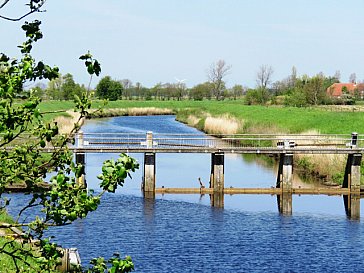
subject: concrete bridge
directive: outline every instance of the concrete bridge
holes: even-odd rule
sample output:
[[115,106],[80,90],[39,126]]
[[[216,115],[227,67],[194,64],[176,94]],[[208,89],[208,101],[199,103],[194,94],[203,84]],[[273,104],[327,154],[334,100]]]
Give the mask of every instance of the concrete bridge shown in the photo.
[[[334,194],[347,196],[348,216],[354,218],[360,218],[360,169],[362,156],[364,149],[363,141],[356,132],[349,135],[306,135],[248,134],[222,135],[182,134],[155,134],[151,132],[143,133],[80,133],[76,134],[76,145],[70,148],[75,152],[77,163],[85,164],[85,153],[144,153],[144,160],[142,189],[146,198],[154,198],[156,193],[187,193],[210,194],[212,206],[223,207],[224,201],[224,194],[277,194],[279,209],[283,214],[292,214],[292,194]],[[156,188],[156,153],[211,153],[211,169],[209,186],[205,187],[189,189],[183,188]],[[279,160],[279,165],[275,187],[266,189],[224,188],[224,157],[226,153],[276,155]],[[343,154],[347,155],[344,179],[342,188],[296,189],[292,187],[293,177],[293,158],[295,154]]]

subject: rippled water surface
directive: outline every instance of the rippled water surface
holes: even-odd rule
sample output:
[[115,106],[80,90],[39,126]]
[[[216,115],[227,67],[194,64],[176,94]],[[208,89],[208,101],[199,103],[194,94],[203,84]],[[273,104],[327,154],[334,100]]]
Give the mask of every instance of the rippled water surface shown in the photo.
[[152,201],[129,195],[107,195],[104,199],[101,207],[87,219],[77,222],[73,227],[67,227],[68,234],[63,227],[59,234],[68,247],[77,246],[84,261],[99,255],[109,256],[115,251],[133,256],[137,272],[306,272],[360,272],[364,265],[364,230],[363,225],[340,216],[322,214],[298,213],[290,217],[282,216],[275,211],[252,211],[241,209],[218,209],[202,204],[159,199]]
[[[138,171],[117,194],[108,194],[103,197],[102,204],[96,212],[70,226],[59,228],[54,232],[58,241],[66,247],[78,247],[84,265],[93,257],[101,256],[109,257],[116,251],[124,255],[131,255],[135,264],[136,272],[364,272],[364,228],[362,222],[349,220],[345,213],[343,198],[339,196],[293,196],[293,216],[279,215],[276,196],[264,195],[225,195],[225,209],[211,208],[208,195],[157,195],[155,200],[143,199],[140,192],[141,171]],[[185,155],[157,154],[157,186],[176,187],[198,187],[198,177],[207,182],[210,171],[210,155]],[[196,130],[174,121],[174,116],[161,116],[159,117],[122,117],[88,121],[82,129],[86,132],[131,132],[140,131],[198,133]],[[254,161],[244,161],[242,156],[226,156],[225,161],[226,186],[243,187],[273,187],[276,178],[274,170]],[[98,154],[87,156],[87,181],[90,188],[97,188],[97,180],[95,176],[100,172],[101,162],[115,155]],[[141,163],[142,159],[141,155],[133,154]]]

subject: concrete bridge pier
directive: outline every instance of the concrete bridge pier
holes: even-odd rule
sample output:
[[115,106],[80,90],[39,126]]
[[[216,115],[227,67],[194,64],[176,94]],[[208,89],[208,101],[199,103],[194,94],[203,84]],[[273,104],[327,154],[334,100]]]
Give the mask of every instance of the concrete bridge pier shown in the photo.
[[292,190],[293,174],[293,154],[280,153],[279,167],[278,170],[276,187],[282,189],[282,192],[291,192]]
[[350,192],[356,193],[360,193],[360,176],[361,178],[360,168],[362,156],[362,154],[349,154],[348,157],[346,166],[345,171],[344,179],[342,187],[350,189]]
[[155,194],[156,171],[156,166],[155,168],[156,159],[155,161],[156,156],[155,153],[144,153],[144,175],[143,179],[142,188],[144,195],[144,197],[150,198],[154,198]]
[[212,188],[214,193],[211,197],[211,205],[215,207],[224,207],[224,153],[212,153],[211,156],[211,167],[210,184],[210,188]]
[[279,166],[278,170],[276,187],[282,190],[281,194],[277,195],[278,211],[284,215],[292,215],[292,194],[293,172],[293,154],[281,153],[280,155]]
[[[85,153],[75,153],[75,161],[76,165],[81,164],[82,166],[82,173],[80,177],[76,178],[76,181],[79,186],[86,188],[87,186],[85,175]],[[76,142],[77,148],[83,148],[84,144],[84,140],[83,133],[82,131],[79,131],[78,135],[77,133]]]
[[211,196],[210,198],[212,208],[213,207],[220,208],[224,208],[224,194],[225,193],[215,192],[209,196]]
[[360,192],[359,194],[355,194],[343,195],[345,210],[346,214],[349,219],[356,220],[360,220]]
[[277,199],[278,209],[281,214],[286,215],[292,215],[292,193],[282,192],[282,194],[277,195]]

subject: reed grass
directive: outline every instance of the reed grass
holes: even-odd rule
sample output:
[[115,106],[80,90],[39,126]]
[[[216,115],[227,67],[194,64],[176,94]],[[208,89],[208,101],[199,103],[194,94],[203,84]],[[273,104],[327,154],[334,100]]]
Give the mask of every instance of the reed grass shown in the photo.
[[93,111],[91,110],[89,115],[88,118],[113,117],[116,116],[138,116],[159,115],[168,115],[175,114],[175,112],[171,109],[166,108],[146,107],[145,108],[139,107],[131,107],[129,108],[107,108],[103,109],[100,111],[95,110]]
[[[306,176],[310,175],[319,177],[329,181],[340,184],[344,181],[337,179],[343,177],[337,174],[343,174],[347,156],[342,154],[296,154],[294,158],[294,163],[298,168],[302,174]],[[309,130],[304,132],[299,136],[294,137],[290,136],[290,140],[295,141],[296,145],[307,146],[321,144],[323,140],[320,134],[317,130]],[[331,143],[333,148],[337,147],[336,146],[337,140],[331,137],[327,137],[324,142],[329,149]],[[303,138],[305,136],[309,136],[309,139]]]
[[235,118],[228,115],[222,115],[224,116],[214,117],[210,116],[205,119],[204,130],[206,132],[209,134],[235,134],[239,132],[240,126],[240,122]]
[[56,122],[58,125],[60,134],[66,134],[70,133],[73,128],[74,128],[75,124],[79,122],[78,126],[79,125],[80,126],[83,124],[84,120],[84,119],[79,120],[80,116],[79,112],[67,111],[65,115],[55,117],[54,122]]

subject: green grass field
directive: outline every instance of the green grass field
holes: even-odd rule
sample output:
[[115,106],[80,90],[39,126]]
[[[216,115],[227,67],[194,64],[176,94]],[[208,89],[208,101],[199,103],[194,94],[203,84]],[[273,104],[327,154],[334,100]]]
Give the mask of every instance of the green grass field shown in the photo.
[[[248,131],[252,127],[267,128],[265,133],[270,133],[269,128],[277,128],[283,132],[290,133],[298,133],[314,129],[321,133],[334,134],[349,134],[352,132],[364,133],[362,127],[364,123],[364,112],[336,111],[329,111],[322,108],[301,108],[273,106],[252,106],[244,105],[244,102],[240,100],[218,101],[132,101],[125,100],[121,101],[115,101],[109,102],[106,108],[152,107],[173,109],[182,121],[187,115],[192,114],[199,116],[206,112],[215,116],[226,114],[233,116],[241,120],[244,120]],[[50,101],[41,103],[41,111],[64,110],[73,109],[73,102],[68,102]],[[95,101],[94,107],[100,106],[101,102]]]

